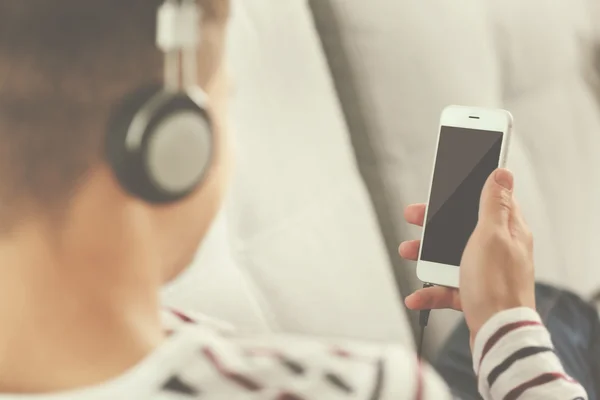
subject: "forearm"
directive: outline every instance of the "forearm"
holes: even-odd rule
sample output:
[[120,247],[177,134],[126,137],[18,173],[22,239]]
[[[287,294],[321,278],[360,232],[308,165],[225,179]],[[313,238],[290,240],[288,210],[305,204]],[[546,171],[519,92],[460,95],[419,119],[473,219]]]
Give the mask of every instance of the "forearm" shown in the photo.
[[549,333],[543,325],[539,316],[534,310],[524,308],[505,311],[496,315],[482,327],[475,340],[473,352],[474,369],[478,377],[479,391],[485,400],[514,399],[562,399],[569,400],[588,398],[582,386],[566,374],[560,361],[554,352],[554,348]]

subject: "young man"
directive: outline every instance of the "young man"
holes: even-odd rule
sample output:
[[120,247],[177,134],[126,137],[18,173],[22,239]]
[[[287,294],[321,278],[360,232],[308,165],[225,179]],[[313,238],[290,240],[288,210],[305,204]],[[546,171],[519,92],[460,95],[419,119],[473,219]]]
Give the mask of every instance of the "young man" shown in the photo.
[[[392,346],[385,348],[335,344],[282,337],[249,338],[220,330],[207,322],[196,323],[180,313],[160,314],[159,287],[184,269],[192,258],[219,207],[230,174],[225,124],[226,82],[221,63],[229,4],[227,0],[200,0],[202,41],[198,49],[198,77],[210,100],[214,142],[210,168],[199,188],[182,200],[166,205],[154,205],[128,193],[105,157],[107,126],[113,108],[129,93],[151,82],[163,82],[163,56],[154,42],[159,0],[22,0],[0,2],[0,294],[0,399],[64,400],[71,399],[380,399],[449,399],[451,395],[444,383],[409,351]],[[507,364],[507,356],[535,347],[551,349],[552,343],[535,310],[531,238],[512,198],[512,175],[501,169],[488,180],[482,197],[480,222],[466,251],[461,268],[463,276],[461,294],[437,288],[420,292],[406,300],[411,308],[452,306],[464,310],[471,337],[480,392],[487,399],[562,399],[587,398],[584,389],[566,375],[557,357],[551,352],[528,353],[520,361]],[[422,224],[424,205],[407,209],[408,222]],[[402,255],[413,259],[419,242],[403,244]],[[180,159],[169,160],[177,167]]]

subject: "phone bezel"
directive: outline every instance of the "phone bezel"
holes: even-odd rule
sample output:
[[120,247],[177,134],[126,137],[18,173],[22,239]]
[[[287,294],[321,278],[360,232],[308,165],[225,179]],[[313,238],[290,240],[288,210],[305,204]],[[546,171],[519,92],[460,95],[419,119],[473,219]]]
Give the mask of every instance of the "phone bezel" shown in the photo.
[[[444,109],[441,115],[435,152],[431,175],[427,204],[429,204],[431,193],[442,127],[446,126],[487,131],[502,132],[502,145],[498,165],[503,169],[506,165],[513,122],[513,118],[509,111],[498,109],[492,109],[457,106],[449,106]],[[443,286],[458,288],[459,284],[460,268],[453,265],[439,263],[421,260],[421,250],[420,248],[417,265],[417,277],[423,282]],[[422,230],[421,240],[424,240],[426,223]],[[428,209],[426,209],[424,221],[427,221],[427,215]]]

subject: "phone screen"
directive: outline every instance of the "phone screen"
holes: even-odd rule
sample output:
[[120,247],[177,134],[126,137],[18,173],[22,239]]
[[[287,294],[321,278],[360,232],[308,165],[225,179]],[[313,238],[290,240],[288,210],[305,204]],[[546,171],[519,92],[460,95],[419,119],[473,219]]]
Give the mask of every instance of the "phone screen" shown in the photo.
[[443,126],[441,130],[431,190],[421,254],[421,259],[430,262],[459,266],[463,251],[478,221],[479,201],[484,184],[493,171],[498,168],[502,147],[503,133],[499,132]]

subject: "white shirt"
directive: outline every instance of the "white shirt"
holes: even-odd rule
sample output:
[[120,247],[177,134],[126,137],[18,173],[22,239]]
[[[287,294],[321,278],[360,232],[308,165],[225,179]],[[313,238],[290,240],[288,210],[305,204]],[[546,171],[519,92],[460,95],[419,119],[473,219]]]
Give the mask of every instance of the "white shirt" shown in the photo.
[[[413,400],[444,400],[452,397],[446,385],[430,367],[420,362],[412,351],[393,345],[385,347],[355,343],[333,344],[328,342],[280,335],[253,337],[238,335],[228,327],[203,318],[193,320],[179,313],[169,312],[165,317],[165,323],[170,335],[158,349],[130,371],[113,381],[81,391],[51,395],[0,395],[0,400],[230,400],[246,399],[259,400]],[[475,340],[473,365],[479,381],[480,392],[485,400],[538,399],[587,400],[585,390],[567,375],[554,352],[550,338],[537,313],[529,309],[513,309],[498,314],[484,325]]]

